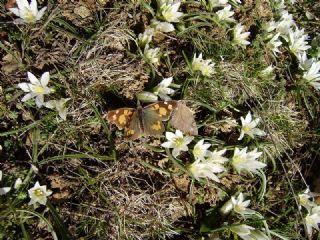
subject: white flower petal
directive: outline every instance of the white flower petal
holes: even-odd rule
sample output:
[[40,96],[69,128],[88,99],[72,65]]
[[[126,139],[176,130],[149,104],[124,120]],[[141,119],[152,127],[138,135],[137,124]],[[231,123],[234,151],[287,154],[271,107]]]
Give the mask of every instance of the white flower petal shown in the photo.
[[4,188],[0,188],[0,196],[3,195],[7,194],[11,189],[11,187],[2,187]]
[[25,102],[34,97],[34,94],[33,93],[29,93],[25,95],[21,100],[23,102]]
[[31,90],[29,84],[24,82],[25,83],[19,83],[18,86],[20,88],[25,92],[30,92]]
[[30,72],[27,72],[28,78],[31,83],[35,85],[39,85],[40,87],[41,84],[39,80]]
[[46,73],[43,73],[40,80],[41,84],[43,87],[47,86],[48,83],[50,78],[49,72],[44,72]]
[[41,108],[44,104],[44,99],[43,95],[39,95],[35,98],[35,102],[38,108]]
[[20,12],[18,8],[9,8],[10,13],[11,12],[17,16],[21,17],[20,16]]

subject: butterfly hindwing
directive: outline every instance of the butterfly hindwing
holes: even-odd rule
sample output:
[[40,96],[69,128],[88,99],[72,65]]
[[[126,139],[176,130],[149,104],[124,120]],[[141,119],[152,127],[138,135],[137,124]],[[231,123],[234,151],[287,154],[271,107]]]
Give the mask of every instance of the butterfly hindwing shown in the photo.
[[123,129],[129,126],[129,125],[134,114],[136,110],[132,108],[121,108],[107,112],[107,118],[108,122],[114,123],[119,129]]
[[144,131],[143,129],[143,125],[142,127],[140,118],[141,120],[140,114],[141,116],[141,111],[138,110],[138,109],[133,113],[130,124],[126,127],[124,131],[125,135],[125,137],[130,139],[133,140],[138,138],[142,136]]

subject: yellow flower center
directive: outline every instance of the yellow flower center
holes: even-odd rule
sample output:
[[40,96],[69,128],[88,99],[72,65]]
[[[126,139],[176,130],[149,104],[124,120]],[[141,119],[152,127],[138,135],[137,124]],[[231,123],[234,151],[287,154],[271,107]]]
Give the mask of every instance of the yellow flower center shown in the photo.
[[179,137],[180,138],[176,138],[174,141],[176,147],[178,147],[182,146],[184,142],[183,138]]
[[38,94],[43,94],[44,92],[44,88],[41,86],[34,86],[33,92],[37,93]]
[[243,129],[243,131],[247,133],[248,132],[252,129],[248,126],[244,126]]
[[38,189],[34,190],[34,195],[38,197],[40,197],[44,195],[42,190],[41,189]]
[[28,22],[34,22],[36,18],[34,15],[31,10],[26,10],[26,13],[24,19]]
[[242,162],[242,160],[240,156],[234,156],[233,159],[233,163],[238,164],[241,162]]

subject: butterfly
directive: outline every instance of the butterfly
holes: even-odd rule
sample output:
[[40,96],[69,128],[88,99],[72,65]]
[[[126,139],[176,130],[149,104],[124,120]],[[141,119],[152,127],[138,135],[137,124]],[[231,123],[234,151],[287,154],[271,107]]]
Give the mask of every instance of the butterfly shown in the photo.
[[121,108],[107,112],[107,120],[111,123],[115,124],[120,130],[124,128],[124,135],[129,139],[133,140],[138,138],[142,136],[158,136],[162,135],[165,130],[165,128],[162,122],[169,120],[173,111],[177,106],[177,101],[161,101],[145,106],[146,107],[138,106],[136,109],[132,108]]
[[180,130],[181,131],[186,134],[193,135],[198,135],[198,130],[194,116],[194,115],[191,109],[185,105],[182,101],[179,101],[172,115],[171,121],[171,125],[175,128]]

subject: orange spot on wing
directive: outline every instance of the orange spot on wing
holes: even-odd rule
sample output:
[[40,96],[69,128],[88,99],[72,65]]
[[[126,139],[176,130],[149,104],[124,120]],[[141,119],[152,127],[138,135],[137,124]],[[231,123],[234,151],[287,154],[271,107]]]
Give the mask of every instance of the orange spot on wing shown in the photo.
[[159,109],[159,105],[157,104],[156,103],[153,107],[155,110]]
[[166,108],[160,107],[159,110],[159,114],[162,116],[167,116],[168,114],[168,112]]
[[125,114],[123,114],[119,116],[118,120],[120,124],[125,124],[126,122],[126,118]]
[[151,128],[157,131],[160,130],[161,130],[161,125],[160,121],[158,121],[152,125]]

